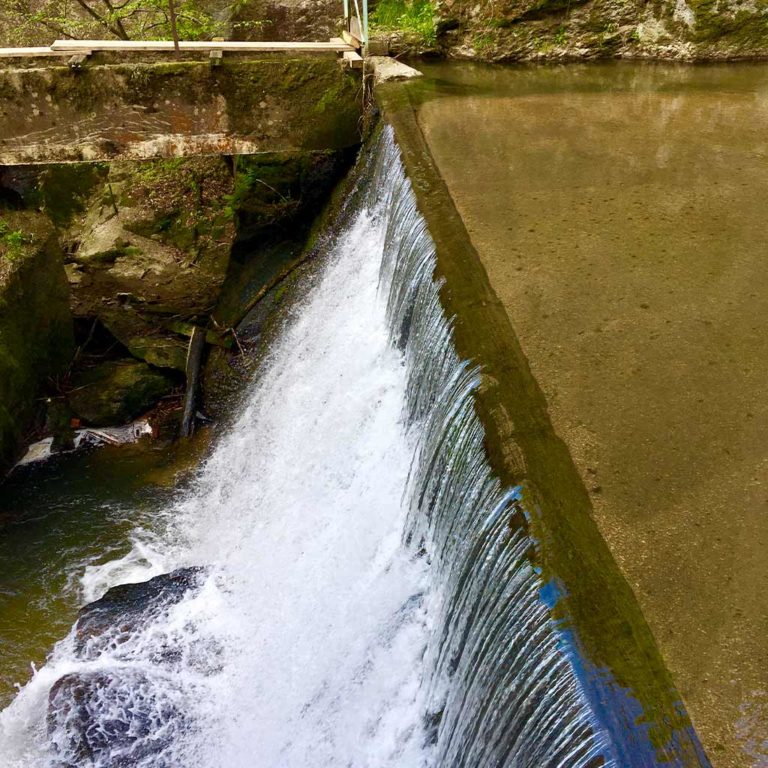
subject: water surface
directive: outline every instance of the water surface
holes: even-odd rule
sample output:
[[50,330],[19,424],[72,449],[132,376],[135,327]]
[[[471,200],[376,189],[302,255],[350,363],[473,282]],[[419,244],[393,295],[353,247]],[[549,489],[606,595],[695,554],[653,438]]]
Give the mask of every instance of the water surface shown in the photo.
[[766,398],[768,290],[766,220],[768,184],[768,68],[764,65],[695,66],[621,63],[553,67],[423,66],[427,78],[411,87],[428,144],[547,398],[556,431],[566,440],[592,498],[597,522],[636,594],[714,765],[737,768],[768,765],[768,676],[768,442],[768,402]]

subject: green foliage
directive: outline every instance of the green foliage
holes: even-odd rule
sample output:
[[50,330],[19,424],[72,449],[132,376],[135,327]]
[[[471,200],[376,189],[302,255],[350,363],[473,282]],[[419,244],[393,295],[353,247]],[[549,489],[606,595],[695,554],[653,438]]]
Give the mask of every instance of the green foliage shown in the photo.
[[6,258],[13,259],[21,255],[23,246],[28,241],[21,230],[13,230],[4,220],[0,219],[0,248]]
[[[120,39],[171,39],[171,31],[168,0],[127,0],[118,4],[107,0],[12,0],[17,12],[31,32],[46,30],[49,36],[80,38],[106,35]],[[189,40],[206,39],[227,34],[226,23],[215,19],[208,9],[205,0],[175,0],[175,6],[179,38]]]
[[414,34],[419,36],[427,45],[433,45],[436,40],[435,15],[435,8],[432,0],[379,0],[369,19],[373,30],[388,32],[394,31]]

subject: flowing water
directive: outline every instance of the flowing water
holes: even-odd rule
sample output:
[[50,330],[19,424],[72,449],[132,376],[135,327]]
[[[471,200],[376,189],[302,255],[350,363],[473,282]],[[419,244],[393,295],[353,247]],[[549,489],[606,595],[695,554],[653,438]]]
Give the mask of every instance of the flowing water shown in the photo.
[[[433,278],[434,252],[389,131],[385,130],[367,163],[351,208],[327,244],[323,262],[254,382],[238,419],[221,439],[191,485],[154,512],[152,526],[135,530],[133,549],[108,563],[92,563],[84,575],[84,594],[92,600],[117,583],[138,581],[185,566],[205,566],[197,587],[132,630],[114,626],[84,646],[74,631],[57,644],[48,660],[0,715],[0,752],[10,768],[86,765],[266,767],[356,766],[516,766],[532,768],[614,765],[613,748],[582,692],[569,647],[551,619],[528,554],[532,546],[516,489],[502,488],[490,474],[483,451],[483,434],[471,401],[479,374],[456,356]],[[90,686],[84,703],[48,712],[49,691],[64,674]],[[87,720],[87,750],[83,752],[83,711]]]

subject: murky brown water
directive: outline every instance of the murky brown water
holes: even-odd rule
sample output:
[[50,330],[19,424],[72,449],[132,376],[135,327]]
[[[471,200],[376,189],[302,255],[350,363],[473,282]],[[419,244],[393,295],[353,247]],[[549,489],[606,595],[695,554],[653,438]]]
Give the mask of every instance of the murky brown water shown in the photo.
[[426,80],[413,86],[422,104],[418,115],[434,156],[547,398],[556,430],[566,440],[592,496],[597,522],[637,595],[715,767],[768,766],[768,326],[768,65],[694,67],[636,64],[557,67],[426,66]]

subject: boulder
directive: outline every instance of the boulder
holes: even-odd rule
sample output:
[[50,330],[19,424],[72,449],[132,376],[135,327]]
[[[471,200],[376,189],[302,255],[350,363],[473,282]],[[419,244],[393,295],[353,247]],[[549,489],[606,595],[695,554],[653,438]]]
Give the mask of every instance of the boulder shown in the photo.
[[68,399],[72,411],[91,426],[111,426],[130,422],[147,411],[163,396],[171,393],[176,385],[172,377],[142,362],[130,358],[100,363],[94,367],[83,370],[72,377],[71,383],[72,387]]
[[150,765],[154,768],[172,768],[174,759],[166,753],[185,727],[184,715],[178,704],[180,696],[172,681],[163,675],[152,676],[143,671],[125,667],[108,670],[72,673],[63,676],[51,688],[48,701],[47,730],[56,758],[56,768],[82,768],[88,764],[114,768],[131,768]]
[[171,160],[112,163],[103,184],[97,187],[83,216],[73,219],[66,237],[71,253],[67,269],[73,294],[73,309],[77,316],[103,316],[106,309],[128,302],[143,315],[193,315],[204,312],[214,305],[227,272],[230,250],[235,234],[233,211],[226,202],[233,185],[232,174],[224,157],[191,157]]
[[[121,644],[131,635],[140,630],[173,605],[180,602],[186,595],[198,591],[206,569],[199,567],[189,567],[160,575],[144,582],[119,585],[110,589],[102,598],[85,606],[79,613],[75,628],[75,652],[80,659],[93,659],[109,647]],[[162,660],[170,661],[172,656],[165,653]]]

